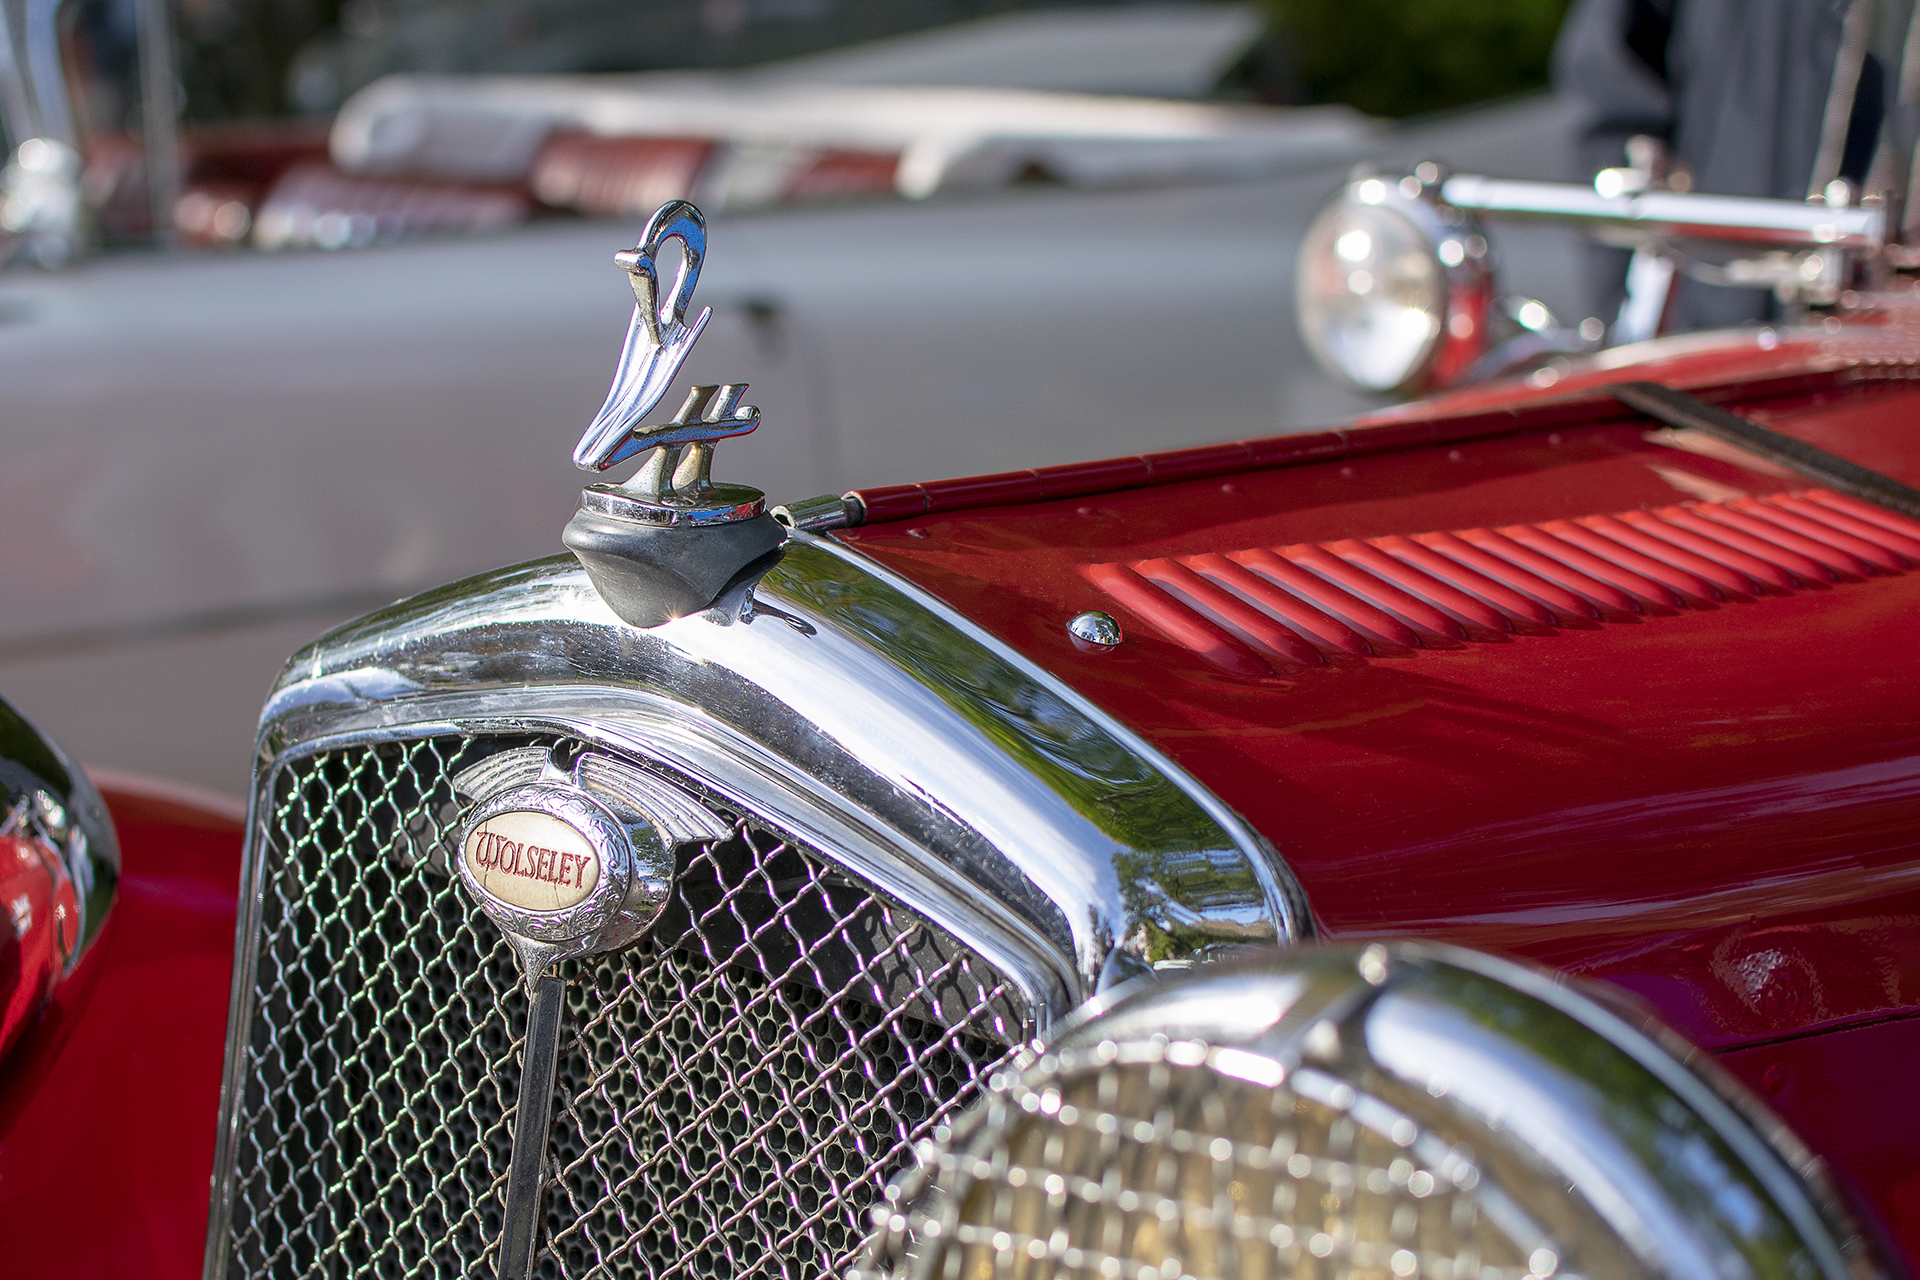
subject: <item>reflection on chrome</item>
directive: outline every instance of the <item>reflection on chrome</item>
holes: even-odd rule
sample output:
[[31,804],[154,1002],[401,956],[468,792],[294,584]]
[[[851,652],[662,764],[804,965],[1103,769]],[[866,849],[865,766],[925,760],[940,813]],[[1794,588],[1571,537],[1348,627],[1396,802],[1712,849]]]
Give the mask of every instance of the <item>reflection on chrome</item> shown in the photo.
[[7,944],[12,1000],[0,1010],[0,1053],[30,1024],[42,1000],[73,972],[100,933],[117,892],[121,864],[116,832],[105,804],[85,773],[49,739],[5,703],[0,702],[0,912],[0,936]]

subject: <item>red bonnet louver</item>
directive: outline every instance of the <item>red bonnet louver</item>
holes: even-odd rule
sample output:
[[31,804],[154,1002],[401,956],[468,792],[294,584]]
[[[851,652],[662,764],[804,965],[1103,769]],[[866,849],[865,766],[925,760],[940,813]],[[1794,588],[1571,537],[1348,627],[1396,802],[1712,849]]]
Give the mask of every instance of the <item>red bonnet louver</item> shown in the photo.
[[1859,582],[1868,576],[1905,573],[1920,564],[1920,523],[1822,488],[1801,492],[1503,527],[1371,538],[1093,565],[1084,571],[1116,604],[1168,637],[1238,674],[1263,677],[1339,659],[1398,656],[1508,637],[1596,627],[1630,617],[1677,616],[1680,611]]

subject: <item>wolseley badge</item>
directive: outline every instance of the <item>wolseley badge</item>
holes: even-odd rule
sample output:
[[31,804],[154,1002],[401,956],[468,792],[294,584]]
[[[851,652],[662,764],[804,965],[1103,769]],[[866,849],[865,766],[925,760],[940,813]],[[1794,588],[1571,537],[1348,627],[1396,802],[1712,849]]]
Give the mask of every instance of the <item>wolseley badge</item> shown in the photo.
[[471,896],[507,936],[531,985],[559,960],[625,945],[650,923],[664,897],[671,872],[671,853],[651,815],[583,789],[569,770],[549,764],[534,781],[510,785],[485,797],[470,813],[459,837],[456,871]]
[[483,895],[522,909],[542,913],[559,912],[579,904],[597,888],[604,859],[588,837],[568,823],[543,811],[527,809],[500,813],[477,825],[467,837],[462,852],[466,871]]
[[616,949],[635,941],[659,915],[671,890],[674,852],[679,845],[726,840],[734,827],[700,800],[669,780],[615,756],[565,741],[553,745],[516,747],[494,754],[454,775],[454,790],[472,806],[459,835],[453,862],[467,893],[502,930],[521,964],[531,997],[498,1254],[501,1280],[529,1280],[537,1251],[554,1085],[564,1030],[565,984],[553,967],[562,959]]
[[[635,935],[658,909],[665,849],[645,813],[620,814],[578,784],[579,761],[562,748],[527,761],[539,770],[535,781],[509,784],[478,803],[461,832],[455,868],[467,891],[502,929],[520,961],[532,996],[500,1243],[502,1280],[530,1280],[538,1238],[544,1162],[564,1013],[565,985],[552,968],[557,961]],[[653,853],[646,876],[637,874],[636,837]],[[637,881],[641,891],[628,901]]]

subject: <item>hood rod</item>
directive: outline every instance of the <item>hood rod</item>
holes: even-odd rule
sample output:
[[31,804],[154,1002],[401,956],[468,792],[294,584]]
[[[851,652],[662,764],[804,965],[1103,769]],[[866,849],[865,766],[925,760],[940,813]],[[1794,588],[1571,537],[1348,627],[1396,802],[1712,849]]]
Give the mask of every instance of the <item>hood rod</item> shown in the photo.
[[1673,428],[1698,430],[1735,445],[1768,460],[1794,470],[1830,488],[1913,518],[1920,518],[1920,491],[1807,443],[1779,433],[1659,383],[1638,381],[1613,384],[1603,388],[1624,404]]

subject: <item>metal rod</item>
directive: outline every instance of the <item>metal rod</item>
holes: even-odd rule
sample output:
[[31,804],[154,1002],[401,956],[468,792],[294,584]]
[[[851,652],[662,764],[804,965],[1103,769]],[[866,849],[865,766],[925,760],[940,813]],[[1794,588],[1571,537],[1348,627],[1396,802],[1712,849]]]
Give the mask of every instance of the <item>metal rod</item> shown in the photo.
[[1441,201],[1453,207],[1509,216],[1545,218],[1650,238],[1694,238],[1787,247],[1867,249],[1880,246],[1886,240],[1884,211],[1867,207],[1833,208],[1784,200],[1659,191],[1606,197],[1587,186],[1456,175],[1445,180],[1441,189]]
[[1823,195],[1829,183],[1839,178],[1863,66],[1875,23],[1877,6],[1873,0],[1853,0],[1843,22],[1841,39],[1833,67],[1816,156],[1812,167],[1807,194],[1809,200]]
[[31,97],[30,73],[24,57],[24,15],[19,5],[8,0],[0,0],[0,123],[6,135],[5,150],[11,151],[26,139],[39,136],[41,132],[38,111]]
[[[78,149],[79,139],[74,123],[59,42],[59,13],[68,0],[23,0],[24,49],[19,50],[28,68],[28,76],[39,115],[39,134]],[[15,139],[14,146],[24,139]]]
[[181,173],[178,133],[178,81],[168,0],[136,0],[146,173],[154,241],[164,246],[172,242]]
[[1612,384],[1605,389],[1626,405],[1675,428],[1699,430],[1736,445],[1766,459],[1795,470],[1831,488],[1908,516],[1920,518],[1920,491],[1806,443],[1781,434],[1661,384],[1643,381]]
[[499,1280],[529,1280],[532,1274],[542,1214],[542,1195],[564,1002],[564,981],[550,973],[535,984],[529,1015],[507,1184],[506,1207],[500,1246]]

